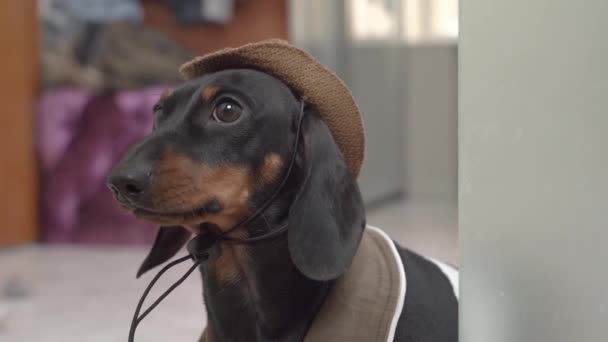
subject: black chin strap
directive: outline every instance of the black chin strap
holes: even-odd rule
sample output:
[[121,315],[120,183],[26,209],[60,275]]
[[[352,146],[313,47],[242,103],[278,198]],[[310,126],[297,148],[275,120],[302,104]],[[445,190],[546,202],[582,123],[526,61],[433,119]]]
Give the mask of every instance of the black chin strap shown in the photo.
[[[304,108],[304,101],[302,100],[300,104],[300,110],[297,125],[294,146],[291,159],[288,167],[284,173],[282,180],[271,195],[262,206],[257,209],[254,213],[229,229],[218,234],[208,229],[206,234],[202,235],[198,235],[188,242],[187,247],[189,255],[177,259],[169,263],[162,268],[149,283],[139,301],[132,319],[129,333],[128,342],[134,342],[135,334],[137,327],[141,321],[167,297],[170,293],[187,279],[190,275],[200,264],[209,259],[209,254],[208,250],[219,240],[242,244],[253,243],[272,239],[281,235],[287,231],[288,224],[283,225],[277,229],[263,235],[249,238],[242,239],[228,236],[228,234],[256,219],[276,198],[286,183],[292,171],[297,156],[299,140],[300,140],[302,122],[305,115]],[[189,268],[185,274],[172,285],[140,315],[143,304],[151,289],[164,273],[171,268],[188,260],[194,260],[193,265]]]

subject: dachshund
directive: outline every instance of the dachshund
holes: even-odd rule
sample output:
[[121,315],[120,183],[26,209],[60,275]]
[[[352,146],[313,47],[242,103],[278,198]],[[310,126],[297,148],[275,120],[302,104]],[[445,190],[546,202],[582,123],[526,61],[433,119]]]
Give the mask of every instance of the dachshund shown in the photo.
[[[278,78],[255,69],[227,69],[190,80],[173,90],[165,92],[154,107],[154,130],[132,148],[115,167],[108,178],[108,184],[120,206],[142,219],[157,223],[161,227],[151,250],[138,272],[138,276],[172,258],[194,235],[223,234],[236,240],[262,236],[284,225],[288,226],[286,234],[252,244],[240,244],[225,240],[214,245],[216,255],[198,267],[203,279],[203,296],[209,322],[200,341],[302,341],[337,280],[349,267],[356,253],[366,224],[365,210],[358,186],[328,128],[313,105],[309,104]],[[407,294],[394,334],[394,341],[457,341],[457,300],[447,276],[432,262],[395,244],[407,275]],[[265,203],[285,176],[285,184],[270,205],[257,217],[238,229],[228,231]],[[284,175],[291,158],[295,158],[291,172]],[[297,121],[304,114],[300,128]],[[295,142],[301,128],[300,142]],[[430,322],[420,318],[430,316]]]

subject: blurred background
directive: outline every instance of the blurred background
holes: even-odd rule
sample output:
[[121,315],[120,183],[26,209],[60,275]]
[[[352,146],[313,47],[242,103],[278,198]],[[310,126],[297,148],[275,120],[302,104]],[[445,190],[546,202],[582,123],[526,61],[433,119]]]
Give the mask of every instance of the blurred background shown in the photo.
[[[270,38],[283,38],[310,52],[347,82],[363,111],[367,138],[366,160],[359,181],[367,206],[369,223],[382,228],[402,244],[420,253],[457,264],[457,72],[458,0],[3,0],[0,4],[0,35],[4,46],[1,91],[4,107],[1,115],[0,222],[0,341],[98,341],[121,340],[125,338],[132,311],[149,277],[136,281],[133,276],[157,230],[118,209],[104,183],[107,173],[128,147],[151,130],[151,107],[163,91],[179,82],[177,67],[194,56],[227,47]],[[141,326],[138,336],[144,341],[195,340],[205,323],[198,277],[192,277]]]

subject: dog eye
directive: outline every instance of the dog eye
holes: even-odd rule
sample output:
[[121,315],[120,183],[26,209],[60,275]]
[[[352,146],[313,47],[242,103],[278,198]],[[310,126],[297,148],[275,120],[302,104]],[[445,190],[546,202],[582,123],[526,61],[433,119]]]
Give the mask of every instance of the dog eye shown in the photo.
[[156,113],[162,111],[163,107],[163,104],[159,102],[160,103],[156,103],[153,107],[153,112]]
[[214,109],[213,113],[213,117],[216,121],[226,123],[230,123],[235,121],[239,119],[242,113],[242,108],[234,101],[227,100],[219,103]]

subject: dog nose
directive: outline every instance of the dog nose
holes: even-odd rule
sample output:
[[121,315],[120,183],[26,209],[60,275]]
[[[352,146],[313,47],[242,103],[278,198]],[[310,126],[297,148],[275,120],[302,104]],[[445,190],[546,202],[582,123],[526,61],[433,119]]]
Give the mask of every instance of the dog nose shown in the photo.
[[108,178],[107,185],[112,192],[116,195],[120,195],[131,201],[137,201],[149,188],[151,181],[151,172],[144,168],[132,168],[128,169],[121,169],[113,171]]

